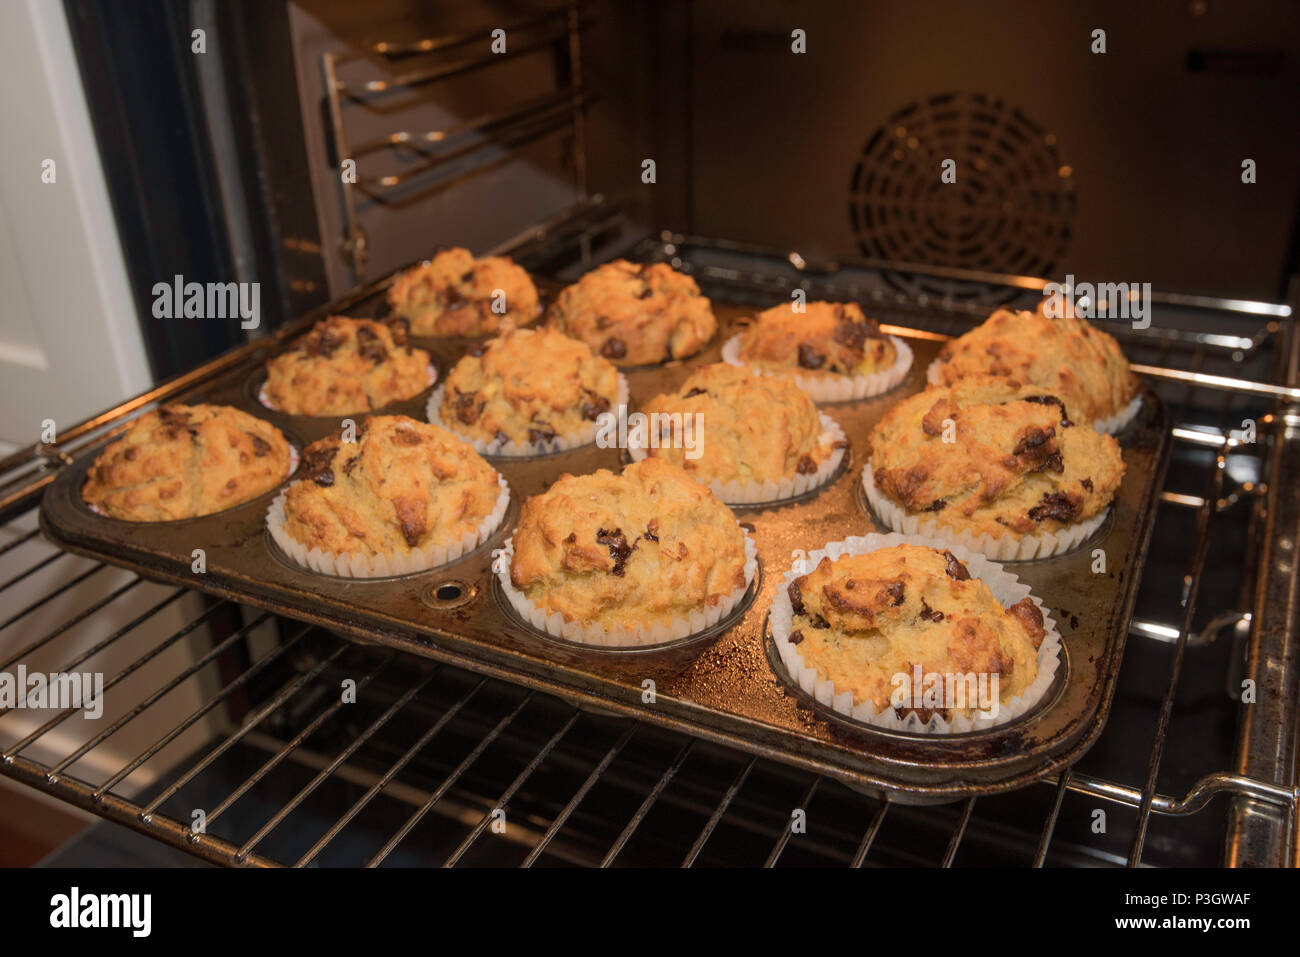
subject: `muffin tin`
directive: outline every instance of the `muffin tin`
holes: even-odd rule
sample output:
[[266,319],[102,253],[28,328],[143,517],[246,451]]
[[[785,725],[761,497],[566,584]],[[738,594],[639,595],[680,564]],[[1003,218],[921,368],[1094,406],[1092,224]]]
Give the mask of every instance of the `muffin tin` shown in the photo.
[[[230,598],[327,628],[359,642],[389,646],[565,697],[594,709],[622,714],[827,775],[871,793],[913,803],[941,802],[1017,788],[1078,760],[1099,735],[1108,714],[1171,444],[1165,408],[1149,389],[1136,420],[1119,436],[1128,469],[1109,518],[1079,550],[1044,560],[1006,563],[1049,608],[1061,631],[1068,661],[1059,692],[1039,710],[1009,726],[966,735],[918,737],[859,727],[833,719],[772,671],[766,618],[771,596],[796,557],[831,542],[877,530],[857,493],[871,427],[895,401],[924,387],[925,370],[941,343],[934,334],[890,326],[884,330],[907,340],[916,357],[905,381],[889,393],[860,401],[822,405],[844,428],[850,443],[843,467],[831,482],[797,501],[774,508],[735,507],[738,520],[752,527],[761,566],[754,587],[731,618],[708,632],[656,649],[600,652],[542,635],[518,620],[504,600],[491,569],[492,553],[512,533],[521,501],[542,491],[561,473],[621,468],[623,452],[591,446],[531,459],[489,459],[510,484],[513,503],[500,529],[483,545],[453,564],[419,574],[376,580],[327,579],[278,559],[263,524],[273,494],[216,515],[152,526],[102,519],[82,503],[78,491],[99,447],[72,463],[51,483],[41,506],[41,527],[59,546],[162,580]],[[172,395],[168,401],[226,403],[263,417],[308,443],[326,434],[343,418],[290,416],[262,408],[252,387],[265,360],[324,315],[379,316],[389,277],[211,365],[185,381],[200,383]],[[700,355],[658,367],[627,369],[632,408],[681,383],[698,364],[718,361],[722,343],[739,330],[754,308],[714,300],[719,332]],[[475,339],[411,339],[434,355],[441,379]],[[387,409],[422,419],[428,392]],[[192,551],[205,549],[207,573],[191,573]],[[1106,572],[1093,574],[1093,550],[1106,551]],[[544,297],[557,287],[538,282]]]

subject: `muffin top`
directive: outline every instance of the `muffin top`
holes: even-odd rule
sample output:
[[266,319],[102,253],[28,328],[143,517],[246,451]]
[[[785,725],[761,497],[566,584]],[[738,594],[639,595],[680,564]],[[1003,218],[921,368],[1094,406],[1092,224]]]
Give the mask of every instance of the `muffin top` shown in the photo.
[[1007,375],[1060,397],[1076,420],[1086,425],[1121,412],[1137,393],[1137,383],[1115,339],[1073,315],[1053,319],[1040,312],[997,310],[980,326],[941,347],[937,372],[940,384],[949,385],[974,375]]
[[448,376],[439,416],[444,425],[472,439],[534,443],[575,435],[616,404],[619,397],[619,374],[611,363],[595,355],[587,345],[548,327],[535,330],[511,328],[461,359]]
[[[900,674],[911,689],[915,666],[925,675],[998,675],[998,699],[1004,703],[1025,691],[1038,676],[1037,650],[1046,634],[1044,616],[1029,596],[1004,609],[986,584],[970,576],[968,568],[949,551],[906,544],[833,560],[825,557],[812,572],[792,581],[787,588],[794,615],[790,639],[807,665],[832,682],[837,693],[851,689],[856,703],[870,701],[878,712],[889,706]],[[957,713],[974,718],[979,704],[967,698],[966,707],[953,707],[961,701],[945,701],[942,709],[898,708],[900,717],[913,710],[926,722],[937,709],[949,720]]]
[[429,386],[430,355],[426,351],[412,348],[407,339],[406,320],[394,319],[379,321],[331,316],[320,321],[286,351],[267,361],[266,397],[274,409],[290,414],[313,415],[343,415],[374,410],[416,396]]
[[792,382],[779,377],[761,376],[748,368],[719,363],[698,368],[675,393],[657,396],[644,406],[644,413],[683,417],[702,414],[702,433],[696,450],[678,447],[648,448],[648,455],[671,462],[706,484],[713,480],[759,482],[814,473],[833,453],[832,437],[824,431],[813,400]]
[[310,445],[303,453],[303,479],[290,486],[284,499],[285,531],[301,544],[334,553],[371,556],[451,544],[467,533],[474,533],[494,509],[500,490],[497,473],[470,446],[445,429],[401,415],[368,417],[358,427],[354,441],[347,443],[343,429]]
[[682,470],[658,459],[647,459],[616,474],[604,469],[583,476],[563,475],[545,492],[526,501],[514,538],[510,580],[529,600],[549,613],[559,612],[567,621],[633,629],[662,620],[669,620],[714,606],[743,583],[746,558],[743,533],[730,510]]
[[560,293],[549,312],[549,321],[561,331],[587,343],[592,349],[619,366],[647,365],[690,356],[699,351],[715,334],[716,322],[709,300],[702,296],[695,280],[663,263],[637,264],[618,259],[590,271]]
[[290,445],[277,427],[233,407],[200,404],[164,406],[142,416],[101,452],[89,470],[82,491],[83,500],[111,517],[138,522],[168,521],[206,515],[244,503],[273,489],[290,475]]
[[961,380],[952,387],[932,387],[898,403],[879,421],[871,436],[871,463],[877,488],[913,514],[931,513],[940,525],[999,538],[1008,531],[1017,536],[1055,531],[1099,514],[1109,505],[1126,469],[1116,440],[1072,421],[1071,411],[1057,396],[1007,378],[984,376]]
[[393,313],[409,320],[412,334],[419,336],[473,336],[496,334],[506,319],[518,327],[532,322],[539,316],[539,297],[532,280],[524,269],[505,257],[474,257],[468,250],[457,247],[438,253],[433,259],[405,271],[396,277],[388,292],[388,301]]
[[858,305],[851,303],[808,302],[804,312],[794,312],[794,303],[782,304],[759,313],[753,326],[740,334],[739,361],[768,373],[791,373],[807,377],[867,375],[892,368],[897,359],[897,350],[875,321],[866,317]]

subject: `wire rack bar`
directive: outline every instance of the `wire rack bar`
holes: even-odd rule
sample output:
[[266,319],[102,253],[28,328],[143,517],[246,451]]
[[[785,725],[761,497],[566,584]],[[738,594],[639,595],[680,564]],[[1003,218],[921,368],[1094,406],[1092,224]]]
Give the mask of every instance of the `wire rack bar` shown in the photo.
[[389,786],[401,771],[470,701],[484,685],[488,679],[482,678],[432,724],[416,741],[370,788],[299,860],[295,866],[304,867],[311,863],[357,814],[365,808],[375,797]]
[[564,723],[544,744],[504,791],[499,795],[491,810],[482,816],[471,832],[444,862],[445,867],[454,867],[490,824],[496,811],[503,811],[516,792],[532,775],[560,742],[577,721],[581,713],[575,710]]
[[529,691],[493,728],[471,751],[430,796],[426,802],[413,813],[378,853],[367,862],[367,867],[378,867],[449,790],[511,723],[533,698],[535,692]]
[[650,809],[681,768],[693,749],[696,742],[691,738],[680,750],[673,761],[660,777],[657,782],[613,844],[601,862],[602,869],[611,866],[628,841],[635,832]]

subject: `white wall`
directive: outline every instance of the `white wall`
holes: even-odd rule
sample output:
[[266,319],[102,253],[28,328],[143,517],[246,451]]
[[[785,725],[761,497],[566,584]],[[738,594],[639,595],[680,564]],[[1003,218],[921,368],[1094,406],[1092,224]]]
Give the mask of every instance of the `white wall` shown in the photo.
[[[54,0],[0,0],[0,116],[4,116],[5,134],[0,141],[0,451],[36,441],[42,419],[52,418],[59,427],[71,425],[149,387],[151,383],[144,348],[62,4]],[[42,183],[42,163],[54,160],[56,181]]]

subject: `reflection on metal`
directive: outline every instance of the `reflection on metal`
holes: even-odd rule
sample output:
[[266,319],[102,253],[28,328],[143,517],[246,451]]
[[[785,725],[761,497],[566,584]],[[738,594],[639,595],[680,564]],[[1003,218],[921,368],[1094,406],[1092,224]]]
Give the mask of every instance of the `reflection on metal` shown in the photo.
[[[470,169],[454,173],[448,182],[430,187],[442,189],[500,165],[516,149],[565,128],[572,129],[576,191],[580,200],[587,199],[585,110],[592,97],[582,89],[581,34],[591,23],[582,17],[578,0],[572,0],[566,6],[503,27],[513,39],[504,53],[490,53],[399,74],[389,79],[346,81],[339,77],[339,67],[360,60],[365,53],[323,54],[322,63],[332,146],[331,166],[339,173],[344,230],[339,246],[358,284],[365,282],[368,257],[367,238],[358,216],[357,192],[385,204],[401,204],[392,198],[392,192],[413,183],[427,182],[428,174],[455,163],[474,159]],[[413,89],[545,50],[562,51],[566,63],[557,71],[567,76],[568,82],[554,92],[483,115],[452,128],[419,132],[400,130],[350,147],[342,100],[364,104],[375,97]],[[393,63],[404,58],[443,54],[485,39],[482,33],[429,37],[409,43],[378,42],[368,51]],[[360,158],[384,149],[415,149],[426,161],[400,173],[382,176],[342,175],[344,162],[359,164]]]

